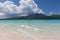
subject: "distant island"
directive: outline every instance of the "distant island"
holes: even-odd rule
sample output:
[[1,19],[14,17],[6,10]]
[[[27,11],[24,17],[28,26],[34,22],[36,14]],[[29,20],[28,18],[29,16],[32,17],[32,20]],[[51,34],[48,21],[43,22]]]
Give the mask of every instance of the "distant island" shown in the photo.
[[34,13],[36,14],[31,14],[27,16],[15,17],[11,18],[1,19],[0,20],[47,20],[54,19],[52,20],[56,19],[60,19],[60,15],[54,14],[50,15],[52,16],[47,16],[41,13],[42,14]]

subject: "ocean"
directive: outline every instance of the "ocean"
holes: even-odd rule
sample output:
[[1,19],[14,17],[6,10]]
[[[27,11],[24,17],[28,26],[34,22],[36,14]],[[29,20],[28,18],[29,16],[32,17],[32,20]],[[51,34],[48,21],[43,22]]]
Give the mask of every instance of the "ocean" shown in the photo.
[[60,20],[0,20],[0,23],[9,23],[7,24],[11,23],[15,23],[14,24],[18,23],[25,24],[51,24],[52,23],[53,24],[60,23]]
[[[11,40],[12,40],[12,38],[14,38],[14,40],[15,40],[15,36],[17,40],[21,39],[20,37],[22,37],[22,39],[26,38],[26,35],[28,35],[34,38],[35,40],[40,40],[41,39],[41,40],[60,40],[59,36],[60,37],[60,20],[0,20],[0,35],[2,38],[3,39],[3,36],[5,38],[6,35],[6,40],[8,39],[8,37],[11,38]],[[24,35],[23,37],[21,35]],[[21,34],[22,33],[22,34]],[[2,36],[1,35],[2,35]],[[13,36],[13,37],[12,37]],[[24,37],[24,38],[23,37]],[[27,39],[28,39],[28,38]],[[30,38],[31,39],[31,38]]]
[[9,26],[9,28],[18,28],[22,27],[23,28],[27,28],[31,27],[34,28],[38,28],[36,30],[40,29],[51,30],[56,30],[60,29],[60,20],[0,20],[0,24],[4,25],[3,24],[9,25],[13,25],[14,23],[14,26]]

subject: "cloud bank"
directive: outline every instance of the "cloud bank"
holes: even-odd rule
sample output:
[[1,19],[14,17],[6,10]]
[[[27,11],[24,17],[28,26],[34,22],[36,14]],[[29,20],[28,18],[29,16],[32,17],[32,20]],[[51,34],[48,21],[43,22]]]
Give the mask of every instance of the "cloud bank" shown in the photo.
[[20,0],[19,3],[21,5],[18,6],[13,3],[15,2],[9,1],[8,0],[4,2],[5,3],[0,2],[0,18],[6,18],[13,17],[22,16],[26,16],[33,13],[44,13],[42,9],[38,8],[38,6],[35,2],[34,0]]

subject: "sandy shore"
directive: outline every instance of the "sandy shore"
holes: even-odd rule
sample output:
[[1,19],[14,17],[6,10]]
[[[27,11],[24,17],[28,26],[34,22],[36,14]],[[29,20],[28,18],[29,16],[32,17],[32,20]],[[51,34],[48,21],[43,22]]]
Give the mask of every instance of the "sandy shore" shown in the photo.
[[0,29],[0,40],[37,40],[39,39],[34,36],[26,32],[19,29],[17,30],[9,30],[5,29],[5,30]]
[[[10,24],[8,25],[4,24],[5,25],[0,24],[1,28],[0,26],[0,40],[60,40],[60,32],[57,28],[57,30],[50,30],[52,29],[48,30],[36,30],[38,29],[33,30],[33,29],[29,27],[25,28],[14,28],[15,25],[10,25]],[[17,24],[16,27],[18,26]],[[28,29],[27,30],[27,28],[28,28]]]
[[4,30],[0,29],[0,40],[60,40],[60,32],[38,32],[37,30],[37,33],[32,33],[32,34],[26,31],[21,30],[19,29],[15,30],[11,30],[5,29]]

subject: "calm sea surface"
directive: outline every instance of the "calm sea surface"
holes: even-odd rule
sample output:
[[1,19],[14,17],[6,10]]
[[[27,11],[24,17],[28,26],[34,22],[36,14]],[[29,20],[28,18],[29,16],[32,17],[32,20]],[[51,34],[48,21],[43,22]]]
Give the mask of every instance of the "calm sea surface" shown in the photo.
[[[38,29],[43,30],[60,30],[60,20],[0,20],[0,24],[6,24],[10,26],[8,27],[15,28],[21,28],[19,27],[26,28],[31,28],[31,27],[35,30],[40,30]],[[12,24],[16,24],[14,25],[12,27]],[[2,27],[1,25],[0,27]]]
[[26,24],[60,24],[60,20],[0,20],[0,23],[8,23],[6,24],[12,23],[17,24],[15,23]]

